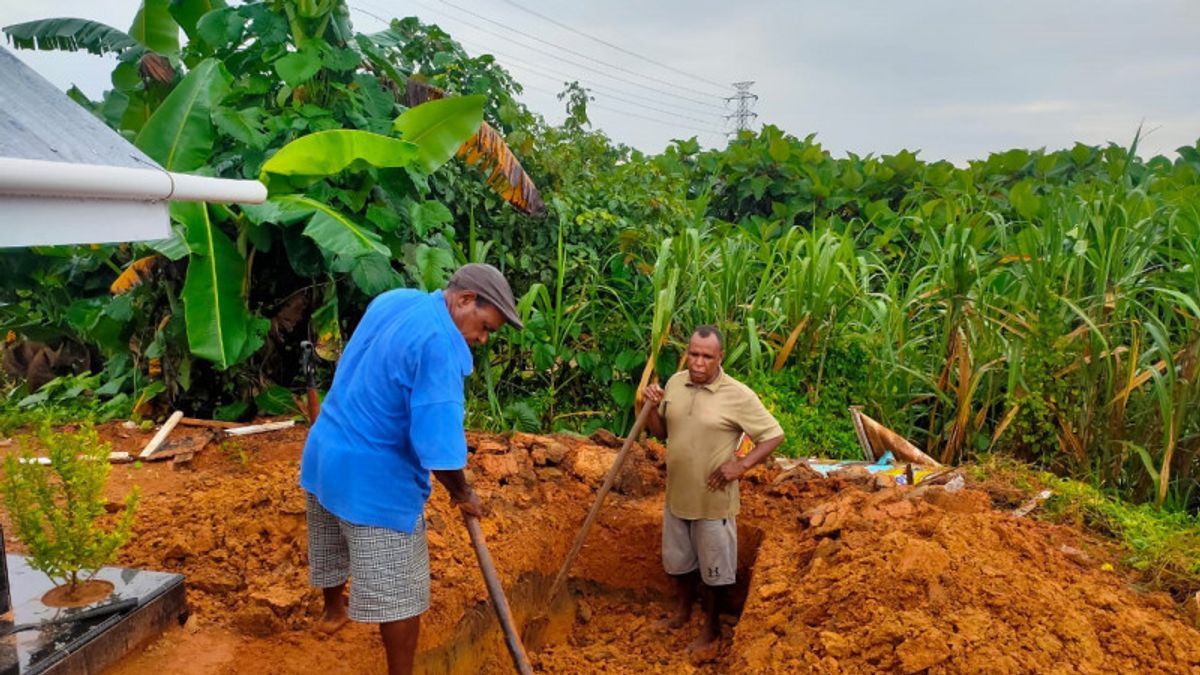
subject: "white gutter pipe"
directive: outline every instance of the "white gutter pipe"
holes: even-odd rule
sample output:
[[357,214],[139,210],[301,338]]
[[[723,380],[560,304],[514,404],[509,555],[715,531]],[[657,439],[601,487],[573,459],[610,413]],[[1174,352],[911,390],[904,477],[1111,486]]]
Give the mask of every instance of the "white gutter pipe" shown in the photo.
[[169,172],[159,168],[143,169],[0,157],[0,195],[138,201],[186,201],[224,203],[263,203],[267,196],[267,188],[257,180],[241,180],[205,177]]

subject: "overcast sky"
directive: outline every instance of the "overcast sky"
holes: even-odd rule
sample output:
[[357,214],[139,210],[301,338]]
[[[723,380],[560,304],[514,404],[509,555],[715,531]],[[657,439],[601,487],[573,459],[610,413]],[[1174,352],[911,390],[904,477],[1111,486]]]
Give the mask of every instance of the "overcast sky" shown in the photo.
[[[350,0],[355,27],[367,33],[384,28],[378,17],[415,15],[444,27],[472,52],[493,52],[527,88],[525,102],[554,121],[562,119],[562,105],[554,96],[568,77],[593,87],[592,121],[615,139],[655,153],[671,139],[695,135],[707,146],[723,144],[734,81],[754,80],[756,124],[773,123],[798,136],[814,132],[833,153],[890,153],[902,148],[919,149],[923,158],[962,161],[1014,147],[1059,149],[1077,142],[1129,144],[1140,123],[1145,127],[1142,155],[1167,154],[1200,138],[1200,0],[1012,0],[1003,3],[966,0],[717,1],[713,0],[611,0],[587,2],[536,0]],[[88,17],[127,30],[139,3],[135,0],[0,0],[0,25],[56,16]],[[73,83],[95,98],[107,86],[113,60],[82,54],[20,52],[16,54],[64,90]],[[578,31],[572,32],[520,8],[524,7]]]

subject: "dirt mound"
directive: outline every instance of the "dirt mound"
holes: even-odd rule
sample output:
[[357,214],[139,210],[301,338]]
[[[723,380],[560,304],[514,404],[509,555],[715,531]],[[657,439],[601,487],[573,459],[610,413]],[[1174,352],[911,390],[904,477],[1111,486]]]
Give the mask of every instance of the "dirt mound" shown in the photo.
[[[611,437],[471,434],[469,471],[489,514],[482,524],[519,624],[549,609],[554,635],[529,650],[540,672],[997,672],[1075,669],[1087,672],[1194,672],[1200,668],[1200,632],[1189,626],[1166,594],[1140,594],[1105,563],[1116,557],[1076,530],[1014,517],[993,508],[986,493],[969,489],[882,487],[868,478],[847,475],[827,479],[760,469],[746,478],[739,527],[739,616],[728,615],[720,649],[703,662],[693,662],[685,647],[699,629],[699,612],[683,630],[669,631],[656,622],[667,614],[669,584],[659,559],[664,454],[658,443],[637,444],[575,565],[571,593],[549,605],[541,595],[563,559],[620,441]],[[384,665],[374,627],[354,625],[329,638],[310,629],[320,607],[319,593],[308,587],[303,493],[296,484],[305,431],[295,429],[207,448],[187,470],[173,470],[164,463],[114,466],[109,498],[120,499],[133,483],[142,486],[143,497],[133,539],[121,554],[120,564],[185,573],[194,621],[118,665],[116,673],[165,672],[229,673],[381,672]],[[423,618],[418,660],[425,672],[509,672],[511,668],[465,530],[442,490],[436,487],[427,511],[434,605]],[[123,450],[140,448],[151,433],[113,426],[102,432]]]
[[1087,550],[1094,547],[1077,531],[1011,516],[992,509],[988,495],[978,491],[899,487],[873,492],[853,488],[783,521],[777,536],[768,538],[761,547],[750,601],[734,636],[731,665],[735,672],[860,672],[870,670],[908,672],[1040,672],[1068,667],[1084,672],[1193,672],[1200,667],[1200,633],[1182,623],[1167,594],[1140,595]]
[[[142,501],[131,542],[120,552],[120,565],[178,572],[187,575],[191,609],[204,622],[231,627],[244,635],[262,637],[307,627],[320,608],[320,593],[308,587],[304,494],[296,483],[303,436],[295,433],[271,445],[270,453],[283,461],[265,459],[255,446],[270,442],[260,437],[248,437],[238,447],[222,452],[210,446],[205,463],[190,473],[175,473],[177,485],[171,490],[159,489]],[[470,434],[472,481],[490,513],[483,523],[492,552],[508,581],[530,571],[553,573],[587,507],[597,471],[602,479],[616,451],[573,436],[543,437],[524,435]],[[448,627],[461,618],[464,607],[486,600],[486,591],[456,509],[452,509],[438,487],[426,513],[435,602],[424,624]],[[617,492],[661,491],[661,453],[650,453],[658,462],[647,460],[647,449],[639,444],[617,482]],[[142,470],[162,470],[162,465],[147,465]],[[118,482],[139,482],[136,477]]]

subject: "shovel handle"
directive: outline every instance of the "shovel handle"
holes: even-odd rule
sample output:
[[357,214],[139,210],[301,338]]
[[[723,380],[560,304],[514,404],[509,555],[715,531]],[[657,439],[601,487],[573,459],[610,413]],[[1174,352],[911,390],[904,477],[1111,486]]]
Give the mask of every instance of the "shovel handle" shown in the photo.
[[490,596],[505,637],[506,643],[517,671],[522,675],[532,675],[532,669],[527,655],[515,626],[514,620],[495,566],[487,546],[478,518],[464,512],[463,517]]
[[547,602],[553,601],[567,577],[574,560],[580,551],[589,531],[596,519],[604,499],[613,486],[633,444],[648,420],[654,405],[648,401],[644,405],[607,474],[604,482],[597,493],[589,512],[569,552],[551,586]]

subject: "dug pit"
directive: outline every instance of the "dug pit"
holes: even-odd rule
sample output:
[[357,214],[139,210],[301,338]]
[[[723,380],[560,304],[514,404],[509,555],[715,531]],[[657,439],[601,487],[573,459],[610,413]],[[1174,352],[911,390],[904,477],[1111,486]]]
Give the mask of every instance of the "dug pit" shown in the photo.
[[[958,495],[903,487],[882,489],[833,479],[794,481],[770,469],[757,469],[743,482],[740,545],[741,614],[728,617],[718,653],[700,664],[691,660],[686,647],[700,630],[700,611],[689,626],[671,632],[657,623],[668,614],[670,586],[659,562],[664,457],[660,446],[637,445],[573,569],[569,592],[549,605],[546,629],[530,655],[538,672],[903,672],[1051,671],[1068,662],[1096,672],[1200,671],[1200,634],[1164,593],[1139,593],[1119,559],[1075,529],[1011,516],[969,486]],[[295,482],[305,432],[300,428],[246,441],[238,455],[209,450],[197,456],[189,472],[156,465],[114,467],[110,498],[118,502],[133,483],[143,487],[134,538],[121,555],[120,565],[186,574],[192,620],[110,671],[119,675],[149,672],[222,673],[386,672],[376,627],[354,623],[329,637],[312,629],[321,607],[320,593],[308,587],[303,495]],[[470,435],[472,481],[490,513],[482,522],[490,550],[521,626],[545,610],[544,591],[563,560],[615,450],[603,438]],[[417,657],[428,672],[512,672],[464,526],[442,490],[437,487],[427,509],[433,604],[423,617]],[[115,450],[137,449],[149,438],[135,432],[116,442]]]
[[[606,582],[576,575],[554,599],[545,597],[554,576],[537,572],[525,573],[505,591],[525,647],[535,667],[548,672],[580,672],[600,659],[611,668],[642,672],[647,666],[683,665],[695,660],[685,647],[700,631],[700,611],[697,605],[691,625],[673,632],[660,624],[673,603],[661,565],[645,554],[622,558],[619,551],[656,551],[660,543],[658,524],[645,510],[625,511],[627,530],[599,527],[589,538],[579,561],[581,570],[614,567],[622,582],[612,586],[614,577],[605,576]],[[418,656],[418,670],[432,675],[504,672],[513,666],[497,619],[489,603],[479,602],[467,609],[453,631],[453,639]],[[752,525],[739,523],[737,584],[733,587],[723,620],[727,637],[731,633],[745,604],[763,531]]]

